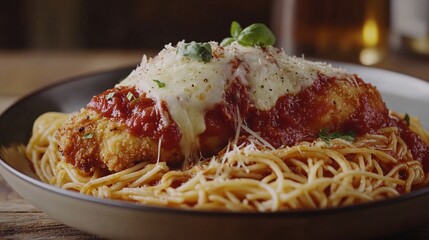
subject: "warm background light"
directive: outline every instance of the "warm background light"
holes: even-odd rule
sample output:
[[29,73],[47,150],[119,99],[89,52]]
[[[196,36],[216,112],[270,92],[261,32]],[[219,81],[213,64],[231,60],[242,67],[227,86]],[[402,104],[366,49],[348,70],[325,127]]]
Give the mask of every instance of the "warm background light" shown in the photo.
[[371,65],[375,64],[380,61],[382,57],[382,52],[376,47],[379,43],[379,28],[376,21],[372,18],[366,19],[362,29],[362,39],[364,48],[361,51],[359,57],[360,62],[365,65]]
[[383,59],[388,43],[389,5],[389,1],[383,0],[347,1],[339,0],[279,0],[275,2],[278,6],[273,9],[279,9],[283,21],[273,22],[277,28],[279,39],[278,44],[286,49],[289,54],[304,55],[310,57],[352,62],[370,65],[377,63]]
[[368,47],[372,47],[376,46],[379,42],[379,30],[376,21],[372,18],[365,20],[365,22],[363,26],[362,34],[364,46]]

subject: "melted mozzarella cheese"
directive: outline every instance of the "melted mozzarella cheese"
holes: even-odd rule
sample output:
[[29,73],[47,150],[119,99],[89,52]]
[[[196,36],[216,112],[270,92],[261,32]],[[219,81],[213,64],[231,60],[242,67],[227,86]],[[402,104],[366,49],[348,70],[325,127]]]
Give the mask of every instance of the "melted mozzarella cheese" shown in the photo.
[[[198,154],[199,148],[198,135],[205,131],[205,112],[218,103],[222,103],[226,86],[230,80],[237,79],[249,89],[249,96],[254,105],[261,110],[267,110],[274,106],[278,98],[286,94],[296,94],[302,89],[311,85],[319,74],[329,76],[344,74],[344,70],[333,68],[327,64],[310,62],[300,58],[288,56],[283,51],[273,47],[262,48],[258,47],[245,47],[235,43],[223,48],[219,47],[217,43],[211,42],[212,49],[217,55],[206,63],[178,55],[176,47],[168,45],[155,57],[148,60],[144,57],[140,66],[136,69],[123,81],[118,85],[127,86],[134,86],[140,91],[145,92],[148,97],[155,99],[161,112],[160,102],[165,102],[171,116],[180,128],[182,135],[180,146],[182,151],[186,158],[191,158]],[[160,87],[155,80],[165,83],[165,87]],[[239,62],[238,67],[233,68],[233,61]],[[178,47],[185,43],[179,42]],[[168,123],[168,118],[162,118]]]
[[327,64],[307,61],[301,58],[288,56],[282,51],[273,47],[269,47],[264,50],[260,48],[250,47],[244,47],[236,44],[232,46],[237,53],[237,55],[246,64],[241,64],[239,71],[236,72],[245,84],[250,87],[250,98],[259,110],[268,110],[272,108],[280,97],[286,94],[296,94],[302,89],[311,85],[319,74],[327,76],[333,76],[344,72],[342,70],[333,68]]
[[[207,63],[201,62],[176,54],[177,49],[169,45],[154,58],[148,60],[143,60],[142,64],[123,81],[120,85],[135,85],[137,89],[146,93],[149,98],[156,99],[157,103],[164,101],[168,108],[170,114],[181,130],[182,136],[180,144],[182,151],[187,158],[192,157],[198,152],[199,146],[198,135],[205,131],[205,122],[204,118],[205,112],[211,106],[222,101],[225,84],[231,72],[231,65],[226,58],[213,59]],[[160,88],[154,80],[165,83],[165,87]]]

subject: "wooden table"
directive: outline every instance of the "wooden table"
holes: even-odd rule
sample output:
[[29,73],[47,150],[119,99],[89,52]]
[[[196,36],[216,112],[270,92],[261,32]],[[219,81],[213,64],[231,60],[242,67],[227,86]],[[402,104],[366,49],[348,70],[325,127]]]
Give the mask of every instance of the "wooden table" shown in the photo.
[[[153,51],[137,51],[64,52],[0,52],[0,113],[4,110],[18,98],[41,87],[69,77],[126,66],[135,65],[140,61],[143,52],[153,55]],[[51,218],[21,198],[0,176],[0,239],[100,239],[96,236],[91,235],[67,226]],[[407,56],[403,56],[396,54],[392,54],[376,66],[415,76],[429,81],[429,59],[417,59]],[[388,239],[429,239],[429,222],[425,225],[391,237]]]

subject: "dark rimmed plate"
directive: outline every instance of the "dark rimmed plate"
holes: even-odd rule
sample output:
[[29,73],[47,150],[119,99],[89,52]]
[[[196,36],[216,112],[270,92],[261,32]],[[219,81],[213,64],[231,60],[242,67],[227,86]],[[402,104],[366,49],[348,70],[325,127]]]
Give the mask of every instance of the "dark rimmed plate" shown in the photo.
[[[420,224],[429,224],[429,188],[424,188],[396,198],[377,202],[333,209],[296,211],[272,213],[239,213],[192,211],[144,206],[126,202],[100,199],[61,189],[43,183],[36,179],[30,169],[27,160],[18,154],[1,152],[0,172],[9,184],[25,199],[54,218],[68,225],[87,232],[114,239],[308,239],[312,238],[325,239],[357,239],[382,236],[409,229]],[[129,74],[132,69],[126,68],[72,79],[43,89],[23,98],[4,112],[0,118],[0,146],[9,147],[27,143],[34,120],[41,114],[48,111],[72,112],[77,110],[88,102],[92,96],[112,86]],[[360,75],[363,79],[376,85],[382,93],[390,108],[398,111],[420,116],[425,126],[429,128],[429,83],[404,75],[392,72],[342,63],[333,64],[342,67]]]

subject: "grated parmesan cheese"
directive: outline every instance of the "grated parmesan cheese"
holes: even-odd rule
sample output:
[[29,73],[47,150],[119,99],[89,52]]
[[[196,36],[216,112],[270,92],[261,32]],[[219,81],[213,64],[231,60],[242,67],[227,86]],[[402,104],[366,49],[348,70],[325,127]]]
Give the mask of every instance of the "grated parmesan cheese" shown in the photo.
[[[319,74],[330,76],[346,73],[343,69],[334,68],[327,64],[307,61],[303,59],[286,55],[284,51],[273,47],[245,47],[235,43],[223,48],[219,47],[218,43],[210,42],[213,51],[217,56],[212,58],[210,62],[205,63],[176,54],[177,48],[185,44],[182,40],[177,46],[167,45],[156,57],[148,59],[144,56],[141,64],[123,81],[117,85],[122,86],[134,86],[138,91],[145,92],[147,96],[155,100],[162,115],[161,101],[165,102],[171,116],[180,128],[182,135],[180,146],[184,156],[188,159],[197,157],[199,150],[199,144],[198,135],[204,132],[206,128],[204,118],[205,112],[213,106],[223,101],[223,95],[229,81],[237,78],[240,82],[248,87],[250,99],[259,110],[267,110],[274,106],[278,98],[286,94],[294,94],[311,85]],[[233,69],[232,62],[238,59],[240,63],[237,68]],[[162,82],[166,86],[160,87],[156,81]],[[164,124],[168,124],[168,118],[163,117]]]

